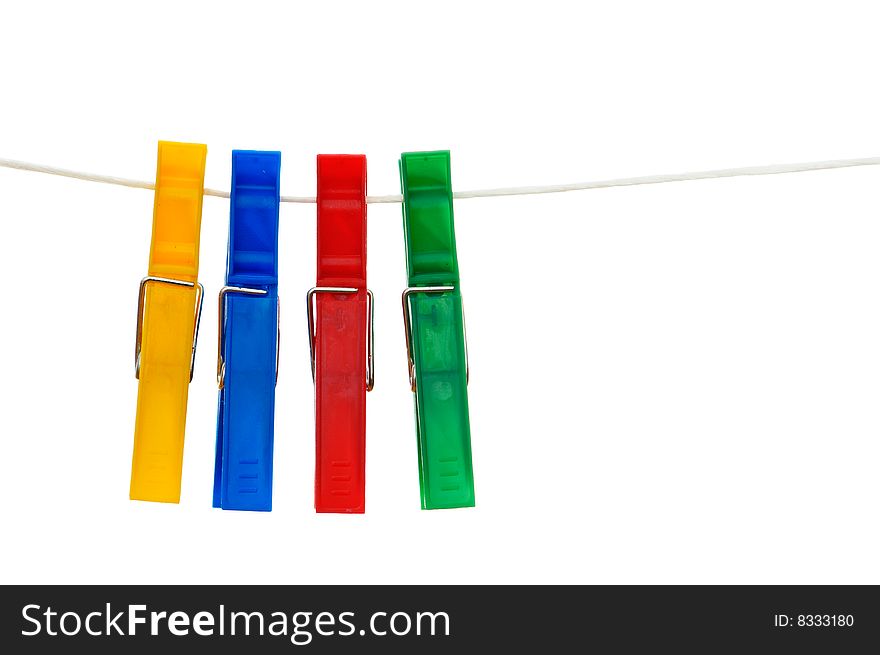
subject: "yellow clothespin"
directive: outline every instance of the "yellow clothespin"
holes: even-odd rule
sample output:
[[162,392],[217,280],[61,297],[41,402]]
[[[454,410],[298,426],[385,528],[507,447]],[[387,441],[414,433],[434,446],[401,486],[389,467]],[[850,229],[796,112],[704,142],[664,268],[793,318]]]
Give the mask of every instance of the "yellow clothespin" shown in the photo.
[[177,503],[180,497],[184,436],[189,385],[192,375],[204,289],[198,282],[200,231],[207,147],[203,145],[159,141],[151,246],[147,277],[140,282],[135,353],[135,372],[139,382],[130,491],[130,499]]

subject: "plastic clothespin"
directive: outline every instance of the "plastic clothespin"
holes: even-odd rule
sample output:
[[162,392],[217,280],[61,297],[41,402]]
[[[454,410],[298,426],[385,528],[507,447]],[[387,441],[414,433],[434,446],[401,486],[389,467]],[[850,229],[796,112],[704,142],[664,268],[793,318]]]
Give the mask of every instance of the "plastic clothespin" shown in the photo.
[[316,440],[315,507],[317,512],[340,513],[363,513],[365,508],[365,448],[366,392],[373,388],[372,316],[373,298],[366,285],[366,158],[362,155],[319,155],[317,159],[317,283],[307,294],[307,312],[312,373],[315,386]]
[[278,238],[280,191],[280,152],[232,151],[232,174],[226,284],[218,295],[218,346],[217,379],[219,391],[213,506],[233,510],[271,511],[272,497],[275,392],[278,369],[279,338],[278,261]]
[[198,281],[200,231],[207,146],[199,144],[159,142],[151,244],[147,277],[142,279],[139,290],[135,352],[135,374],[139,381],[130,490],[130,499],[178,503],[180,498],[184,436],[189,384],[192,378],[204,289]]
[[402,293],[402,302],[411,388],[415,397],[421,500],[423,509],[470,507],[475,505],[467,389],[467,349],[454,228],[450,159],[449,151],[402,153],[400,168],[408,279],[408,288]]

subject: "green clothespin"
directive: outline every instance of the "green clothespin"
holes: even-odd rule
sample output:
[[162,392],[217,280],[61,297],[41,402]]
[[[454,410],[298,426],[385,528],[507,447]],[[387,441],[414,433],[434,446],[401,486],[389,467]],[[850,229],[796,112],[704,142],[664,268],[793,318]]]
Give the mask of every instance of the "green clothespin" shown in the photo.
[[449,151],[402,153],[400,168],[408,280],[408,288],[402,293],[402,301],[411,387],[414,393],[422,509],[472,507],[475,503],[467,390],[467,350],[455,239]]

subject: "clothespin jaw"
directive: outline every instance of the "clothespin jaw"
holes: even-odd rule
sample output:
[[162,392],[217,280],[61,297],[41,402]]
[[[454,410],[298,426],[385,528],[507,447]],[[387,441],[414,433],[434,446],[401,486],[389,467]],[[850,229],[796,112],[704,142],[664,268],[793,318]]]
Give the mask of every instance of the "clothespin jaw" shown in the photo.
[[422,509],[470,507],[475,505],[467,390],[467,349],[454,228],[450,160],[449,151],[402,153],[400,168],[408,280],[408,286],[402,294],[402,302],[411,388],[415,394],[415,405]]
[[318,155],[317,164],[317,283],[307,294],[307,312],[312,373],[315,386],[316,444],[315,508],[320,513],[363,513],[365,509],[365,460],[366,392],[373,388],[373,364],[372,293],[367,289],[366,272],[367,217],[366,196],[366,158],[362,155]]
[[130,499],[177,503],[180,497],[184,435],[189,383],[192,377],[204,289],[198,282],[199,249],[206,152],[206,145],[165,142],[159,142],[151,244],[147,276],[140,282],[135,349],[135,375],[139,381],[130,491]]
[[280,152],[235,150],[232,154],[232,177],[226,283],[218,295],[218,343],[217,376],[219,391],[213,506],[218,508],[236,510],[270,511],[272,503],[275,389],[277,379],[279,346],[278,253],[278,234],[280,191]]

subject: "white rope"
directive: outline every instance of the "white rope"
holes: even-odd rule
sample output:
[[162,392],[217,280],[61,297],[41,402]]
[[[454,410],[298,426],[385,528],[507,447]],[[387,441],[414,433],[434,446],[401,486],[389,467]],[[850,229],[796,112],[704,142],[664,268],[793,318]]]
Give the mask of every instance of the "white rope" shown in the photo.
[[[790,164],[757,166],[616,179],[580,183],[457,191],[452,194],[456,199],[514,196],[556,193],[594,189],[745,176],[757,176],[880,165],[880,157],[847,159]],[[107,184],[152,190],[156,187],[150,182],[73,170],[22,161],[0,158],[0,167],[47,174]],[[402,202],[402,196],[398,194],[367,197],[367,202],[373,204]],[[281,203],[316,203],[315,196],[281,196]],[[204,188],[205,196],[229,198],[229,191]]]

